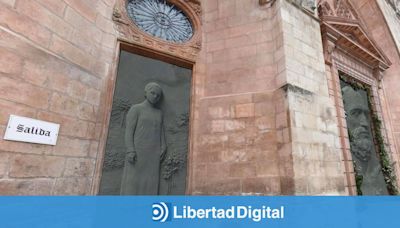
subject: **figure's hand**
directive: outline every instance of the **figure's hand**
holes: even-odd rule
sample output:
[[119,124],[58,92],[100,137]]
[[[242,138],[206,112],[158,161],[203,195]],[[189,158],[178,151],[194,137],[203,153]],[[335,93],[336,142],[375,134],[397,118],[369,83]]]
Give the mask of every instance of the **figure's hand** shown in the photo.
[[127,158],[130,164],[131,162],[132,166],[136,161],[137,160],[137,156],[136,151],[129,151],[127,154]]

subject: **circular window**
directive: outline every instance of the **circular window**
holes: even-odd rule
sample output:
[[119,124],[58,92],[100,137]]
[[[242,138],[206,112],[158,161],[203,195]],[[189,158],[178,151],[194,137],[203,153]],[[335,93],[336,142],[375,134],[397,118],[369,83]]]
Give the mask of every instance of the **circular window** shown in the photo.
[[165,0],[129,0],[127,6],[127,11],[129,16],[138,27],[145,32],[153,36],[170,42],[181,43],[188,41],[193,35],[193,28],[187,16],[179,9],[175,6],[166,2]]

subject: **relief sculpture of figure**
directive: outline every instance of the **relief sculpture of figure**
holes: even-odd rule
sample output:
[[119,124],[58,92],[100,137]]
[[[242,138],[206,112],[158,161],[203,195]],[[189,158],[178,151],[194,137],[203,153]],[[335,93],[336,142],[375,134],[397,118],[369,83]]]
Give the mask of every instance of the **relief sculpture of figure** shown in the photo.
[[145,99],[142,103],[133,105],[129,110],[126,117],[125,142],[127,150],[120,191],[120,195],[157,195],[159,192],[159,182],[160,164],[166,152],[166,146],[163,127],[163,121],[162,112],[156,107],[162,95],[162,88],[156,83],[152,82],[145,85]]
[[344,107],[346,114],[346,119],[350,140],[350,147],[357,174],[362,176],[361,190],[363,195],[387,195],[388,193],[385,181],[381,169],[381,165],[378,156],[376,152],[372,134],[370,115],[370,111],[368,103],[368,96],[365,90],[356,90],[346,84],[342,89],[344,103]]

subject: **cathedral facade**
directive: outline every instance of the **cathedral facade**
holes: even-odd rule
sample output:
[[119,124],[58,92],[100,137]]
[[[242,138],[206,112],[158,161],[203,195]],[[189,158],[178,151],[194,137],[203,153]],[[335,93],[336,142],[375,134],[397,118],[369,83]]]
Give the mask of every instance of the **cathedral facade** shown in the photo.
[[[121,194],[236,195],[397,195],[400,181],[400,82],[400,0],[116,0],[0,0],[0,195],[117,195]],[[11,140],[5,137],[11,126],[11,115],[59,124],[57,142],[52,145]],[[31,135],[42,129],[20,124],[15,126]],[[136,192],[124,192],[128,184]]]

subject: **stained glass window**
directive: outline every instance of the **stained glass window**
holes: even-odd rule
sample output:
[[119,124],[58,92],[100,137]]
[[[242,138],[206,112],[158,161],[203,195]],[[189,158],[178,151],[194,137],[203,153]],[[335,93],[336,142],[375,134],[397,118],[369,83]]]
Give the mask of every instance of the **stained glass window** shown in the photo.
[[193,35],[193,28],[187,16],[179,9],[175,6],[166,2],[165,0],[129,0],[127,6],[128,15],[139,28],[151,35],[171,42],[182,43],[188,41]]

